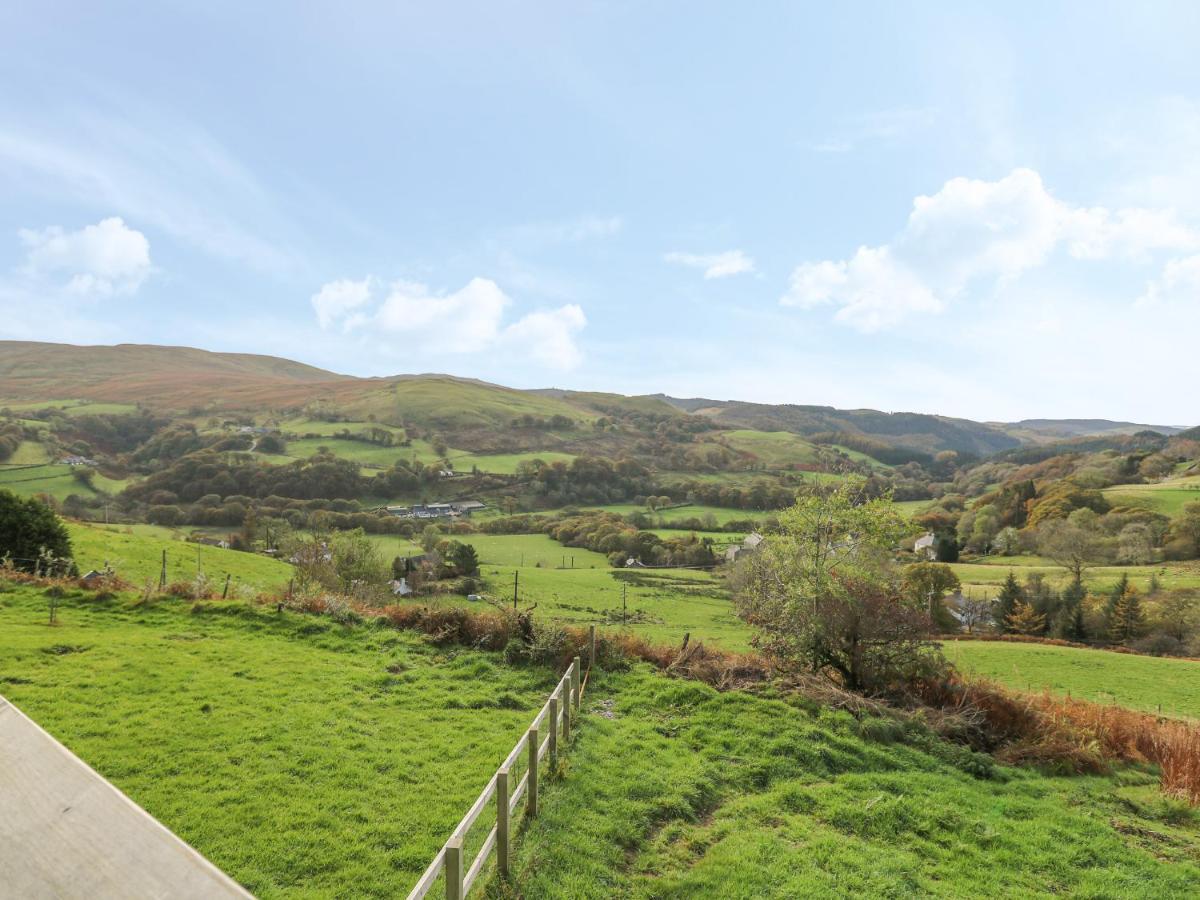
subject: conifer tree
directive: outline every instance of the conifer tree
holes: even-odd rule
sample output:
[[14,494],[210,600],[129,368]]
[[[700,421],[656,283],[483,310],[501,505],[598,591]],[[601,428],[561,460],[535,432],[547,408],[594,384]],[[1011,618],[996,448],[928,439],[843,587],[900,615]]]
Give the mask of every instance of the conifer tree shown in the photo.
[[1116,603],[1110,616],[1109,635],[1114,642],[1121,643],[1126,643],[1140,634],[1144,626],[1144,618],[1141,608],[1140,600],[1136,588],[1129,586],[1127,590]]
[[1017,600],[1013,613],[1009,617],[1007,622],[1009,630],[1015,633],[1025,635],[1033,635],[1042,634],[1045,629],[1045,616],[1037,612],[1032,605],[1022,600]]
[[1004,631],[1009,631],[1008,619],[1015,611],[1017,603],[1024,601],[1024,593],[1011,569],[998,596],[995,613],[998,626]]

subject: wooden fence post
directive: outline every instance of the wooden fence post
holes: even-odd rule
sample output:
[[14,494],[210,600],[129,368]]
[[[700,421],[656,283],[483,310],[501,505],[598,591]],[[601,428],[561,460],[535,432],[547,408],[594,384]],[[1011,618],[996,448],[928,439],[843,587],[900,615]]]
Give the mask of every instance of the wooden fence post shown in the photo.
[[571,733],[572,683],[568,671],[563,688],[561,700],[562,710],[562,735],[564,743],[569,741]]
[[551,772],[557,768],[558,758],[557,740],[558,736],[558,728],[559,708],[558,699],[552,696],[549,700],[549,756]]
[[573,669],[574,691],[574,703],[577,713],[580,707],[581,695],[581,660],[577,655],[574,659]]
[[535,725],[529,729],[528,736],[527,812],[527,816],[536,816],[538,804],[538,753],[540,741],[539,736],[539,729]]
[[589,670],[595,666],[596,658],[596,627],[593,623],[589,628]]
[[446,889],[446,900],[463,900],[463,841],[461,837],[452,837],[447,843],[445,848],[444,869]]
[[496,782],[497,826],[497,869],[501,878],[505,879],[509,878],[509,862],[510,858],[509,835],[509,770],[506,766],[497,771]]
[[222,595],[222,599],[227,599],[231,578],[231,573],[227,573],[227,574]]

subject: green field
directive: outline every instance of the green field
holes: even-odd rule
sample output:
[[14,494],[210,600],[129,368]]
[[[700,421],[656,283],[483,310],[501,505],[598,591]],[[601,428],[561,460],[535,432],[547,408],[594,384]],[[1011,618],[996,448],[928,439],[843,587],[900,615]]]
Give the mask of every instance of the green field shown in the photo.
[[518,850],[515,881],[526,899],[694,898],[923,897],[970,898],[1063,896],[1105,898],[1194,896],[1200,877],[1200,831],[1195,814],[1161,801],[1153,773],[1126,769],[1115,777],[1052,778],[1032,771],[995,767],[993,778],[979,778],[979,759],[910,728],[875,719],[856,725],[847,714],[812,709],[736,691],[724,692],[637,671],[594,678],[585,699],[587,715],[568,758],[568,777],[544,791],[541,811]]
[[[1200,564],[1191,562],[1134,566],[1101,566],[1087,569],[1084,576],[1085,587],[1094,592],[1102,592],[1111,588],[1123,574],[1127,574],[1131,582],[1144,592],[1152,577],[1156,577],[1163,589],[1200,588]],[[1017,564],[1023,557],[992,557],[988,563],[958,563],[950,565],[964,585],[983,586],[998,586],[1004,582],[1010,571],[1022,583],[1030,573],[1041,573],[1049,583],[1060,588],[1066,585],[1070,577],[1063,568],[1051,564],[1029,565]]]
[[141,805],[259,897],[403,897],[542,704],[555,679],[548,670],[506,667],[496,655],[442,651],[409,634],[368,627],[342,627],[325,620],[233,603],[162,602],[134,607],[126,597],[103,604],[80,597],[63,600],[57,627],[47,626],[47,600],[40,590],[22,587],[0,593],[0,692]]
[[1140,485],[1122,485],[1105,489],[1104,494],[1107,500],[1115,506],[1135,506],[1144,507],[1168,516],[1175,516],[1179,514],[1186,503],[1200,501],[1200,476],[1193,476],[1156,483]]
[[946,641],[943,646],[946,656],[964,672],[994,680],[1014,689],[1037,692],[1045,691],[1152,712],[1200,719],[1200,662],[1160,657],[1139,656],[1108,651],[1000,641]]
[[[399,460],[408,461],[414,458],[423,463],[432,462],[435,458],[432,451],[420,446],[405,447],[397,446],[387,447],[366,442],[341,438],[323,437],[288,441],[286,455],[289,459],[307,459],[324,447],[339,458],[374,467],[389,467]],[[269,459],[272,454],[261,454],[262,458]],[[414,441],[414,445],[424,443]],[[288,461],[277,456],[282,461]]]
[[50,457],[44,445],[38,441],[21,441],[14,454],[5,462],[10,465],[36,465],[50,463]]
[[145,525],[97,525],[69,522],[68,526],[75,558],[81,572],[102,568],[107,562],[120,577],[139,587],[149,579],[157,584],[160,573],[163,551],[167,552],[168,582],[193,581],[199,571],[220,588],[227,574],[232,575],[231,589],[242,584],[254,589],[266,589],[285,584],[291,576],[291,565],[265,556],[187,542],[174,538],[168,530]]
[[500,454],[475,454],[452,449],[447,456],[456,473],[466,473],[477,467],[482,472],[501,474],[514,474],[521,463],[537,460],[547,463],[563,462],[568,464],[576,458],[575,454],[553,451],[529,451],[520,453]]
[[910,518],[918,512],[922,510],[929,505],[932,501],[926,500],[911,500],[909,501],[894,501],[893,506],[902,517],[906,519]]
[[718,525],[737,520],[761,520],[774,513],[755,510],[735,509],[697,504],[663,509],[653,513],[646,505],[628,504],[611,504],[594,508],[627,516],[637,512],[649,514],[658,523],[658,527],[669,527],[670,523],[695,518],[703,519],[706,515],[711,514]]
[[86,414],[126,414],[136,412],[138,407],[132,404],[99,402],[83,400],[54,400],[11,402],[0,400],[0,408],[6,408],[16,411],[27,411],[47,409],[57,409],[69,415]]
[[325,436],[330,436],[341,431],[363,432],[373,428],[382,429],[391,433],[399,439],[403,439],[405,432],[403,428],[369,421],[347,422],[340,421],[333,422],[301,417],[284,420],[277,425],[282,433],[300,435],[313,434]]
[[786,469],[798,464],[811,464],[817,461],[816,445],[791,432],[767,432],[744,429],[723,432],[721,436],[724,442],[737,451],[751,454],[763,465],[769,469]]
[[[23,496],[46,494],[60,501],[74,494],[86,499],[97,496],[97,490],[77,480],[72,473],[76,470],[68,465],[46,464],[23,467],[0,466],[0,489],[6,489]],[[110,479],[97,473],[92,477],[95,488],[110,494],[118,493],[129,482]]]
[[557,398],[522,392],[493,385],[483,385],[447,377],[433,376],[400,381],[391,390],[374,395],[366,405],[382,420],[399,419],[437,426],[462,428],[471,427],[509,427],[514,419],[527,414],[544,420],[558,414],[580,423],[596,418]]

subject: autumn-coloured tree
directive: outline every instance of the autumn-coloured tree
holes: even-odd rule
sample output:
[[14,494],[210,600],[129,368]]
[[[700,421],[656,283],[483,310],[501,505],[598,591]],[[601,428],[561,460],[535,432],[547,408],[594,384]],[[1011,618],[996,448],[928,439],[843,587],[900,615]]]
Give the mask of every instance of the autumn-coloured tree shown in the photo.
[[1116,601],[1111,611],[1109,619],[1109,635],[1111,640],[1118,643],[1125,643],[1141,634],[1144,627],[1144,618],[1137,589],[1130,584],[1125,591]]
[[1042,634],[1045,629],[1045,616],[1037,612],[1032,605],[1022,600],[1018,600],[1012,613],[1008,618],[1007,622],[1009,630],[1016,634],[1029,635],[1035,635]]

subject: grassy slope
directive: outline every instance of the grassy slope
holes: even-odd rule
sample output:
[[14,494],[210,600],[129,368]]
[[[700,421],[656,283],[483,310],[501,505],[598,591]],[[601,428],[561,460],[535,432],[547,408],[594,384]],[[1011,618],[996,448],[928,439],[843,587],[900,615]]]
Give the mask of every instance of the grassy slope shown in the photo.
[[5,462],[12,465],[38,465],[50,462],[49,454],[42,443],[35,441],[21,441],[14,454]]
[[540,460],[546,463],[562,462],[570,463],[577,457],[573,454],[556,451],[532,451],[504,454],[479,454],[452,450],[448,456],[455,471],[461,473],[470,472],[472,468],[477,468],[481,471],[499,474],[515,474],[519,463]]
[[[106,606],[78,599],[64,601],[58,627],[46,626],[46,598],[30,587],[0,593],[0,691],[161,821],[261,897],[397,897],[405,894],[532,717],[554,682],[548,671],[507,668],[492,654],[442,652],[408,635],[259,610],[236,604],[207,604],[203,614],[178,601],[131,609],[124,598]],[[53,646],[77,648],[65,654],[46,652]]]
[[652,513],[645,505],[629,504],[611,504],[594,508],[626,515],[637,512],[651,514],[654,519],[668,525],[685,519],[702,518],[711,512],[719,525],[732,520],[760,520],[766,517],[768,513],[754,510],[734,509],[697,504],[665,509]]
[[975,641],[946,641],[944,647],[945,655],[965,672],[995,680],[1017,690],[1049,691],[1151,712],[1161,711],[1165,714],[1200,718],[1200,663],[1187,660],[1120,654],[1106,651],[1016,643]]
[[[1092,592],[1102,592],[1111,588],[1124,572],[1128,574],[1130,581],[1140,589],[1145,590],[1152,576],[1157,576],[1162,588],[1169,589],[1200,587],[1200,564],[1192,562],[1137,566],[1106,566],[1090,568],[1085,574],[1085,584]],[[1010,571],[1022,582],[1031,573],[1044,574],[1048,582],[1060,588],[1070,579],[1062,568],[1051,564],[1035,565],[1022,565],[1008,562],[1002,557],[996,557],[985,563],[964,563],[952,564],[952,568],[965,585],[994,587],[1003,583]]]
[[[72,467],[67,465],[47,464],[27,467],[0,467],[0,489],[6,489],[22,496],[31,496],[37,494],[47,494],[61,501],[73,493],[86,499],[97,495],[97,491],[75,479]],[[110,479],[98,474],[94,476],[95,487],[111,494],[119,492],[128,482]]]
[[493,385],[487,385],[441,376],[430,376],[399,381],[390,389],[367,398],[361,406],[362,411],[375,412],[381,420],[397,419],[442,427],[507,427],[513,419],[527,414],[541,418],[562,415],[579,422],[588,421],[596,417],[562,400]]
[[152,579],[156,585],[160,574],[163,550],[167,551],[168,581],[190,581],[196,577],[198,567],[214,583],[223,584],[226,574],[233,575],[233,586],[247,585],[255,589],[266,589],[285,584],[292,575],[290,564],[264,556],[186,542],[174,538],[164,529],[155,529],[151,526],[95,525],[73,522],[68,524],[74,555],[81,572],[93,568],[101,568],[106,562],[124,579],[136,585]]
[[1168,516],[1178,515],[1186,503],[1200,500],[1200,477],[1194,476],[1145,485],[1122,485],[1104,490],[1105,498],[1115,506],[1136,506],[1145,507]]
[[567,760],[567,779],[543,792],[543,815],[533,823],[518,851],[516,870],[522,898],[663,898],[924,897],[1031,897],[1052,894],[1112,898],[1192,895],[1200,873],[1196,865],[1200,841],[1195,815],[1167,808],[1157,796],[1154,776],[1130,770],[1116,778],[1050,778],[1029,770],[1000,769],[998,778],[980,781],[963,771],[966,762],[944,743],[883,743],[903,736],[893,725],[854,726],[845,714],[810,714],[780,702],[635,672],[601,677],[591,684],[584,704],[591,708]]
[[815,445],[793,433],[780,431],[770,432],[741,429],[722,433],[722,438],[732,449],[752,454],[763,464],[772,469],[787,468],[795,464],[814,463],[817,458]]

